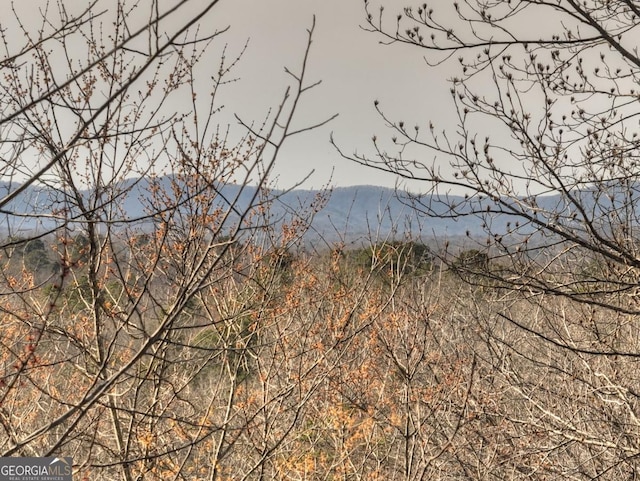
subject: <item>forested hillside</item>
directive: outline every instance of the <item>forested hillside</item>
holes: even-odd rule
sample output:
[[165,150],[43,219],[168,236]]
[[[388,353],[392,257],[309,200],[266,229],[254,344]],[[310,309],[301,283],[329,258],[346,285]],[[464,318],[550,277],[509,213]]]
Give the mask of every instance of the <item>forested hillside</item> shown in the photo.
[[[640,7],[630,0],[442,2],[400,9],[385,0],[363,2],[360,33],[389,48],[410,49],[428,72],[453,67],[449,90],[450,112],[421,109],[418,95],[406,119],[396,118],[398,107],[373,98],[370,104],[385,130],[362,149],[353,145],[351,128],[335,131],[327,141],[345,161],[392,176],[398,185],[411,184],[411,192],[370,187],[302,190],[305,178],[292,185],[279,185],[276,167],[289,146],[334,121],[340,112],[313,116],[321,81],[313,64],[316,17],[298,28],[304,39],[295,62],[283,66],[283,87],[260,118],[227,111],[226,92],[241,80],[235,73],[249,47],[228,45],[222,0],[98,1],[11,3],[0,23],[0,457],[70,457],[75,480],[634,480],[640,471],[640,246],[638,108]],[[256,78],[271,81],[257,61]],[[403,87],[397,74],[389,89]]]
[[[276,479],[457,479],[592,476],[606,469],[613,480],[624,475],[638,436],[635,353],[640,341],[631,313],[619,312],[612,318],[608,309],[552,296],[538,297],[486,278],[509,267],[474,250],[451,254],[449,267],[424,245],[412,242],[380,242],[361,249],[296,252],[297,232],[261,233],[247,243],[219,242],[207,248],[206,237],[172,238],[160,231],[134,238],[102,239],[98,253],[82,236],[24,243],[3,251],[3,281],[15,294],[3,296],[2,410],[6,437],[5,455],[63,452],[73,456],[79,475],[89,479],[118,477],[123,470],[134,478],[238,479],[242,477]],[[572,265],[588,276],[604,267],[586,261]],[[553,260],[554,282],[563,274],[565,257]]]

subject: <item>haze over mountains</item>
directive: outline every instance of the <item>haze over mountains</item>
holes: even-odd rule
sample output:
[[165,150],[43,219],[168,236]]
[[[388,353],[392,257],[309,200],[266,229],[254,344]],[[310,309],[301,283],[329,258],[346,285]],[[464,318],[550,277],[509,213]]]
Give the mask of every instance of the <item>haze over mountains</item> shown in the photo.
[[[428,216],[412,207],[412,198],[405,192],[378,186],[335,187],[328,195],[328,199],[323,208],[313,215],[307,239],[322,239],[329,243],[341,240],[348,242],[376,239],[402,238],[408,235],[415,238],[454,237],[468,235],[479,237],[483,235],[482,220],[477,217],[469,216],[457,220]],[[68,207],[63,201],[62,192],[51,187],[29,186],[15,199],[0,210],[0,232],[3,236],[38,231],[46,231],[60,223],[55,214]],[[105,193],[104,204],[114,211],[114,217],[129,221],[139,219],[135,227],[145,230],[145,223],[152,222],[148,217],[150,192],[158,186],[170,193],[171,177],[129,179],[116,190],[126,192],[112,202],[109,193]],[[271,191],[277,198],[270,207],[270,220],[275,224],[289,222],[298,214],[313,210],[312,206],[322,192],[315,190],[295,190],[286,192]],[[256,187],[227,184],[219,186],[217,205],[224,209],[228,208],[229,203],[234,202],[238,213],[243,212],[256,196]],[[4,182],[0,184],[0,199],[15,190],[18,185]],[[433,208],[439,209],[434,197],[424,196],[418,199],[425,204],[431,203]],[[542,201],[548,208],[559,203],[557,197],[549,196]],[[461,196],[450,196],[446,201],[461,204],[464,200]],[[493,228],[505,225],[508,220],[506,216],[494,223]]]

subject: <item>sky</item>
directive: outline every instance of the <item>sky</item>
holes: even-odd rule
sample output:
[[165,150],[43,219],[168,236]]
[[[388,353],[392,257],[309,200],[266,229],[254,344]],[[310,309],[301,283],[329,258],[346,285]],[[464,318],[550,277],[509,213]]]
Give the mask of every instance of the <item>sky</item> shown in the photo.
[[322,81],[303,101],[297,117],[300,126],[316,123],[338,113],[338,117],[328,125],[290,140],[279,159],[275,172],[279,186],[286,187],[314,172],[302,187],[318,188],[328,183],[335,186],[371,184],[394,187],[398,179],[391,175],[361,166],[342,158],[329,141],[331,132],[340,147],[347,153],[372,153],[371,139],[374,134],[382,137],[389,131],[374,109],[373,102],[377,99],[385,111],[409,124],[418,123],[425,126],[431,118],[451,108],[446,81],[448,74],[442,69],[428,68],[419,49],[397,45],[381,45],[379,37],[362,29],[365,17],[363,2],[354,0],[223,0],[212,14],[216,22],[231,27],[224,37],[230,51],[239,51],[248,38],[248,47],[236,72],[241,80],[226,92],[225,105],[243,118],[261,119],[269,108],[276,105],[289,80],[284,71],[285,66],[293,70],[299,66],[305,49],[307,33],[315,14],[316,21],[308,73],[309,81]]
[[[238,115],[246,124],[261,123],[272,109],[277,108],[287,87],[291,86],[292,80],[284,70],[299,71],[306,47],[309,29],[315,16],[315,27],[306,75],[308,84],[320,81],[318,86],[304,95],[295,114],[293,129],[300,129],[323,121],[337,114],[337,118],[322,127],[288,139],[276,163],[273,180],[278,188],[366,185],[400,186],[414,191],[429,190],[418,183],[407,184],[391,174],[359,165],[342,157],[330,142],[330,135],[346,155],[356,153],[375,159],[372,137],[387,141],[394,133],[373,108],[375,100],[390,120],[403,122],[408,126],[419,125],[424,133],[432,121],[438,132],[446,131],[450,139],[455,138],[458,130],[457,113],[451,97],[449,79],[460,73],[460,64],[453,58],[437,67],[428,65],[420,48],[404,44],[383,44],[382,37],[363,28],[366,18],[363,0],[220,0],[201,23],[202,35],[228,28],[224,34],[216,38],[200,64],[202,74],[200,78],[206,93],[210,90],[208,82],[217,69],[223,49],[229,59],[247,49],[231,74],[239,79],[220,91],[225,110],[216,118],[223,127],[229,122],[238,132],[243,131],[233,115]],[[175,31],[208,5],[211,0],[121,0],[134,10],[132,22],[147,25],[150,10],[157,2],[166,9],[179,3],[180,9],[166,23],[168,31]],[[33,11],[36,5],[48,6],[55,12],[59,6],[80,12],[87,8],[87,0],[10,2],[18,10],[20,19],[37,31],[39,18]],[[539,18],[527,11],[526,23],[516,19],[518,35],[529,38],[564,30],[563,18]],[[482,72],[471,80],[473,89],[489,99],[501,94],[490,77]],[[447,159],[439,159],[434,152],[423,149],[414,160],[450,171]],[[113,12],[112,0],[105,0],[93,8],[107,10],[106,14],[98,14],[101,32],[109,35],[109,14]],[[406,4],[391,0],[368,0],[385,4],[385,18],[393,20]],[[471,119],[473,131],[501,136],[484,117]],[[436,16],[447,16],[445,23],[457,19],[452,3],[432,2],[437,8]],[[9,13],[1,28],[12,27],[19,36],[20,31]],[[172,114],[184,107],[182,99],[169,106]],[[505,154],[497,163],[512,163],[513,159]],[[86,47],[82,41],[70,50]],[[508,147],[511,139],[499,138]],[[142,35],[135,41],[146,41]],[[540,95],[534,102],[544,101]]]
[[[229,27],[228,31],[216,39],[203,63],[203,83],[208,80],[207,68],[216,69],[224,46],[228,57],[236,55],[248,46],[232,75],[240,79],[221,91],[226,112],[218,118],[221,123],[228,122],[240,129],[233,113],[248,123],[262,121],[271,108],[277,107],[291,79],[285,72],[285,67],[298,72],[305,52],[309,29],[315,16],[315,26],[307,72],[308,83],[322,82],[302,98],[294,120],[294,129],[318,123],[338,113],[337,118],[325,126],[289,139],[275,164],[275,187],[289,188],[305,180],[299,187],[322,188],[326,186],[379,185],[394,187],[399,182],[395,176],[362,166],[343,158],[330,143],[331,134],[344,153],[374,154],[371,137],[385,138],[392,134],[374,109],[375,99],[391,118],[425,126],[435,118],[454,116],[446,79],[452,75],[443,68],[432,68],[427,65],[420,50],[406,45],[381,45],[380,37],[363,29],[365,14],[363,0],[221,0],[204,19],[203,32]],[[210,0],[194,0],[184,5],[172,22],[186,21]],[[12,3],[24,24],[42,20],[31,12],[37,4]],[[86,0],[60,0],[67,11],[83,11],[87,6]],[[151,0],[138,0],[139,12],[149,12]],[[387,0],[389,14],[394,16],[394,0]],[[22,35],[14,22],[5,21],[14,29],[16,35]],[[139,20],[146,23],[149,13],[143,13]],[[38,8],[43,10],[48,3],[42,0]],[[58,6],[49,4],[53,16]],[[165,0],[167,5],[174,5],[175,0]],[[30,25],[35,32],[41,24]]]

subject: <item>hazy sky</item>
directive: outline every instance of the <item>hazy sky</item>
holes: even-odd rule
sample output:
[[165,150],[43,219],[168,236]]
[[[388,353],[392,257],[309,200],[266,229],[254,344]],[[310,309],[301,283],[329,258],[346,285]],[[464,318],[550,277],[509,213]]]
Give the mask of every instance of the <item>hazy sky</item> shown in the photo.
[[231,51],[238,51],[249,38],[249,47],[236,73],[241,76],[241,81],[227,92],[225,104],[244,118],[261,118],[270,106],[275,106],[289,79],[282,69],[285,65],[293,69],[299,65],[305,48],[306,32],[316,14],[316,27],[310,62],[309,79],[323,81],[303,102],[299,115],[300,124],[316,122],[339,112],[339,117],[327,126],[292,140],[278,163],[279,185],[284,187],[302,179],[312,169],[316,171],[305,187],[319,187],[330,180],[333,185],[379,184],[393,186],[397,180],[392,176],[359,166],[341,158],[329,142],[330,131],[344,151],[371,152],[371,135],[384,136],[386,129],[374,109],[373,100],[378,99],[385,110],[411,124],[418,122],[422,125],[451,108],[446,83],[446,73],[428,67],[418,49],[398,45],[388,46],[380,45],[379,37],[360,28],[364,18],[363,2],[339,0],[223,0],[216,9],[214,15],[221,25],[228,24],[231,28],[225,38]]
[[[211,47],[208,58],[203,59],[204,68],[203,83],[208,80],[207,68],[217,69],[220,53],[226,43],[228,57],[239,53],[248,40],[248,48],[234,73],[240,80],[221,92],[227,115],[219,118],[220,122],[235,122],[231,114],[236,113],[248,122],[264,120],[269,108],[276,107],[291,79],[284,71],[285,66],[294,71],[298,71],[306,47],[307,31],[316,15],[316,24],[307,76],[310,82],[321,80],[321,84],[303,98],[296,119],[298,128],[321,121],[337,113],[339,117],[326,126],[291,139],[279,159],[276,169],[278,187],[287,188],[305,178],[312,170],[316,171],[303,187],[318,188],[328,184],[339,186],[370,184],[394,186],[397,180],[394,176],[361,166],[341,158],[328,140],[332,131],[339,146],[346,152],[373,153],[371,138],[374,134],[381,138],[390,133],[374,109],[373,102],[377,99],[391,118],[404,120],[409,126],[418,123],[425,127],[431,119],[449,116],[453,112],[444,69],[434,69],[427,66],[419,49],[401,45],[380,45],[381,38],[362,29],[365,17],[363,0],[221,0],[204,20],[215,25],[203,25],[202,31],[210,33],[214,28],[231,27]],[[41,20],[33,12],[34,8],[44,9],[47,2],[42,0],[37,3],[23,2],[14,4],[23,23],[29,24],[31,18]],[[80,12],[86,8],[87,0],[60,0],[67,10]],[[189,9],[206,5],[206,0],[195,0],[184,7],[174,21],[189,19]],[[139,12],[147,12],[151,1],[142,0],[137,4]],[[21,36],[10,14],[5,21]],[[389,14],[395,16],[394,1],[387,1]],[[49,12],[54,18],[58,8],[54,3]],[[141,20],[145,22],[148,14],[142,13]],[[173,5],[175,0],[168,0],[166,5]],[[36,30],[40,23],[31,26]]]

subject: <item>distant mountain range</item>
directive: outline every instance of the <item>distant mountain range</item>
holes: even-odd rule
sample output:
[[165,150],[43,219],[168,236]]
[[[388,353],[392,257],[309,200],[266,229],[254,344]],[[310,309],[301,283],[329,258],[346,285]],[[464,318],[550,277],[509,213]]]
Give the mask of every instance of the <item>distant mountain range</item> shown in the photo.
[[[324,207],[314,214],[306,239],[311,240],[323,240],[330,244],[342,239],[347,243],[403,237],[408,234],[414,238],[455,237],[469,235],[476,238],[485,235],[483,222],[479,217],[469,216],[456,219],[428,216],[413,206],[415,201],[427,205],[437,213],[446,213],[446,208],[434,196],[413,197],[405,192],[378,186],[337,187],[331,191]],[[0,209],[0,235],[22,235],[36,231],[43,232],[53,228],[60,223],[58,214],[65,209],[72,211],[74,207],[68,207],[63,192],[51,187],[33,185],[28,187],[16,198]],[[144,229],[150,207],[151,192],[158,189],[172,193],[171,184],[175,179],[169,176],[165,177],[130,179],[115,187],[113,192],[125,192],[111,203],[113,193],[105,192],[104,204],[117,211],[112,217],[129,220],[139,219],[138,228]],[[290,221],[298,213],[304,216],[322,192],[315,190],[303,190],[299,189],[285,192],[271,191],[277,197],[269,209],[271,221],[276,224]],[[224,209],[235,199],[236,211],[241,212],[247,208],[256,194],[256,187],[225,184],[217,187],[218,196],[216,205]],[[538,205],[544,209],[557,212],[564,209],[560,196],[545,196],[537,199]],[[504,216],[492,219],[492,229],[505,229],[508,222],[514,220]],[[19,186],[0,181],[0,200]],[[465,205],[464,197],[448,196],[447,204]],[[481,206],[485,201],[476,201],[476,207]],[[82,197],[88,199],[88,193],[83,192]]]

